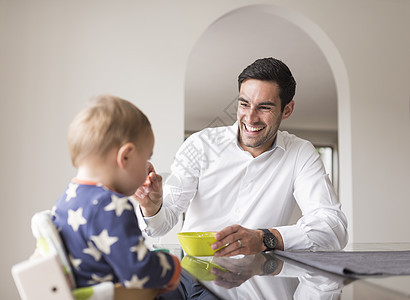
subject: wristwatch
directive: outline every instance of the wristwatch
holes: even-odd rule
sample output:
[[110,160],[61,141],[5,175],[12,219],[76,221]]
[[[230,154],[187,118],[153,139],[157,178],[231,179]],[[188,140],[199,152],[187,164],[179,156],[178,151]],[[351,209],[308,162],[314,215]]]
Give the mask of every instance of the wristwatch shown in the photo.
[[258,229],[261,230],[264,234],[263,239],[264,245],[265,245],[267,249],[263,251],[269,251],[274,250],[278,242],[277,238],[267,229]]
[[274,257],[263,252],[262,253],[263,257],[264,256],[266,260],[263,266],[263,275],[268,275],[274,273],[278,267],[278,264]]

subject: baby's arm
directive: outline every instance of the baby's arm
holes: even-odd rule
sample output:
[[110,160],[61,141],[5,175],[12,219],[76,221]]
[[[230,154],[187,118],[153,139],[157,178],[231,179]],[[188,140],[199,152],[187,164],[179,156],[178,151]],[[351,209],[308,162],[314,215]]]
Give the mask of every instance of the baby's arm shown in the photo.
[[178,258],[172,255],[176,267],[175,270],[174,274],[167,286],[160,290],[159,293],[165,293],[173,290],[177,288],[180,283],[180,280],[181,266]]

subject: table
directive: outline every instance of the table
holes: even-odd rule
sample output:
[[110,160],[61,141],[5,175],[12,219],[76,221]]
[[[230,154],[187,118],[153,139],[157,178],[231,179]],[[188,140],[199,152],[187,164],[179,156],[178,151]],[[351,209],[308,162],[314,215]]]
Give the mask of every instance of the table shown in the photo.
[[[186,255],[182,257],[182,252],[179,245],[161,245],[182,258],[181,262],[183,266],[182,285],[179,290],[169,294],[161,295],[159,299],[186,299],[181,294],[194,293],[198,299],[299,299],[339,299],[343,300],[358,299],[388,300],[392,299],[399,300],[410,299],[410,276],[376,276],[352,278],[323,271],[278,255],[273,252],[262,253],[254,255],[218,258],[214,257],[191,257]],[[409,244],[356,244],[347,246],[345,251],[391,250],[399,250],[410,249]]]

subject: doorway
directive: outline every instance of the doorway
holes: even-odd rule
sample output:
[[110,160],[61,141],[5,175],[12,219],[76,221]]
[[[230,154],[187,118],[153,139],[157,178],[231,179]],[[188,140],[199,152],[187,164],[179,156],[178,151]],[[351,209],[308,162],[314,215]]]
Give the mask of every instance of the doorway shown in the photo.
[[[347,217],[352,228],[351,179],[350,111],[349,86],[345,67],[339,53],[331,41],[319,27],[306,17],[284,8],[273,5],[251,5],[234,10],[222,16],[209,26],[194,45],[188,60],[185,81],[185,135],[212,126],[232,125],[236,118],[237,76],[246,66],[261,57],[275,57],[286,63],[292,71],[297,83],[297,89],[295,97],[295,110],[291,117],[282,123],[281,130],[285,130],[312,141],[316,146],[331,145],[337,154],[335,172],[332,180],[338,190]],[[338,125],[344,123],[343,128]]]

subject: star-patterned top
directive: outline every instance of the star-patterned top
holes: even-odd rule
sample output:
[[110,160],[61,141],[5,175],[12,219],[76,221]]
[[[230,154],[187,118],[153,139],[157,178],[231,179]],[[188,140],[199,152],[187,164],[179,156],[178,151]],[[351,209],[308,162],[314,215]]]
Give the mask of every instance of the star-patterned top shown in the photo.
[[178,259],[170,254],[162,252],[152,252],[146,247],[133,206],[128,197],[115,192],[101,184],[80,181],[73,178],[63,195],[59,198],[53,210],[53,221],[59,230],[68,252],[76,281],[77,287],[89,286],[104,281],[121,282],[125,287],[134,288],[160,288],[172,283],[179,277],[180,267]]

